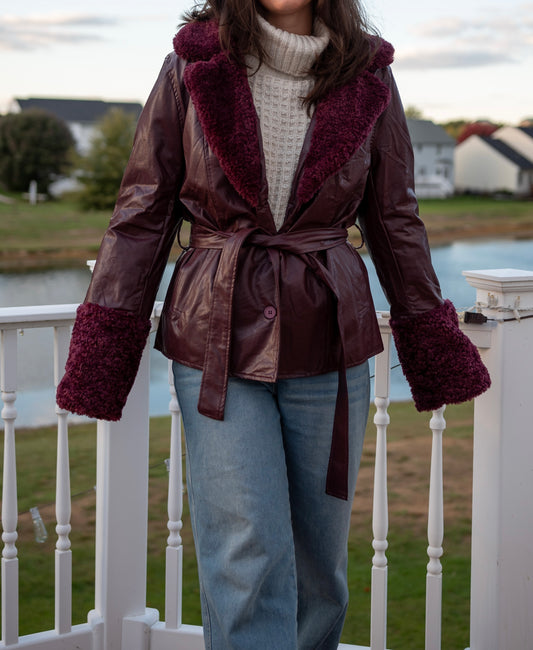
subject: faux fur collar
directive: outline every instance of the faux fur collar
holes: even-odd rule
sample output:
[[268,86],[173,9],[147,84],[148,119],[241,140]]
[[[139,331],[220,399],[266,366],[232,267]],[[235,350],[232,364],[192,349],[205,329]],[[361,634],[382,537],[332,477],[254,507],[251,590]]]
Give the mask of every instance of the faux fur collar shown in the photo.
[[[257,117],[245,70],[232,63],[221,50],[216,22],[188,22],[174,38],[174,49],[179,56],[189,62],[184,72],[184,80],[196,110],[206,138],[226,175],[241,196],[254,207],[258,206],[262,182],[262,158]],[[312,131],[310,146],[304,165],[297,191],[298,203],[302,204],[312,199],[326,179],[344,165],[366,139],[376,121],[390,101],[390,89],[373,74],[378,69],[389,65],[393,58],[393,47],[380,39],[379,48],[369,69],[345,85],[331,91],[327,97],[317,105],[311,125]]]

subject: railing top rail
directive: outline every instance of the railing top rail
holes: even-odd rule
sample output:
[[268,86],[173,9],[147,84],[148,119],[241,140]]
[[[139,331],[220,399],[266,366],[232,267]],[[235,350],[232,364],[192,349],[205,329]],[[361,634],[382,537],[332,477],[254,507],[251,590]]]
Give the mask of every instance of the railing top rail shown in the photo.
[[[0,330],[48,327],[66,325],[74,321],[78,303],[72,304],[58,304],[34,306],[26,306],[4,307],[0,308]],[[490,333],[491,327],[487,324],[466,325],[461,322],[461,327],[474,341],[479,347],[490,347]],[[386,311],[378,310],[376,314],[381,331],[390,334],[389,320],[390,314]],[[157,321],[161,314],[163,302],[156,301],[151,317]]]
[[0,329],[9,329],[39,327],[58,325],[64,325],[74,321],[78,304],[61,304],[34,306],[21,306],[0,308]]
[[[0,330],[5,330],[50,327],[63,325],[67,325],[74,322],[79,303],[71,304],[54,304],[50,305],[26,306],[4,307],[0,308]],[[163,306],[163,301],[158,301],[154,304],[154,308],[151,317],[156,320],[160,317]]]

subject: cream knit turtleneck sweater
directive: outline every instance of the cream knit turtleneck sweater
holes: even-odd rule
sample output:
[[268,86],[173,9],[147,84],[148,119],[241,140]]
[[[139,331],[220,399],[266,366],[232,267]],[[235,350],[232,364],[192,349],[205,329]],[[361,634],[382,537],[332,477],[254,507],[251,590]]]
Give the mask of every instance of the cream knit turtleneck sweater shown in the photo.
[[326,27],[317,20],[313,36],[297,35],[276,28],[259,16],[260,25],[263,32],[263,44],[267,59],[257,71],[258,59],[250,54],[247,58],[247,63],[251,68],[248,78],[261,128],[269,194],[269,202],[277,230],[282,227],[293,180],[305,136],[310,120],[302,101],[312,88],[314,80],[309,70],[315,60],[325,48],[329,39]]

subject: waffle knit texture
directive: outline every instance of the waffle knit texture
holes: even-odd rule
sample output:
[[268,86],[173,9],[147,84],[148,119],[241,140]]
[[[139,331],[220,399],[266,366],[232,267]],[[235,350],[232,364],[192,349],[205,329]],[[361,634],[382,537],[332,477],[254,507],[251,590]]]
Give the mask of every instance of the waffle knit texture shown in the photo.
[[269,194],[269,202],[277,230],[283,224],[294,176],[310,120],[302,100],[313,87],[314,79],[309,71],[314,62],[328,44],[329,36],[326,28],[319,20],[315,24],[313,36],[298,35],[276,28],[259,16],[259,20],[263,33],[263,44],[267,59],[258,70],[258,59],[252,55],[247,56],[247,63],[250,67],[249,82],[261,129]]

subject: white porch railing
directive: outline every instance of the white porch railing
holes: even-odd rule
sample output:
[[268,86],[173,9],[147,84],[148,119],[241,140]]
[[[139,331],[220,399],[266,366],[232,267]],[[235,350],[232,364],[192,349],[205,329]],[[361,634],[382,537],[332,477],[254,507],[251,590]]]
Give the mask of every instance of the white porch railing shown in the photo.
[[[2,506],[2,647],[44,650],[200,650],[203,646],[201,628],[181,623],[182,524],[181,423],[176,396],[170,383],[171,426],[164,623],[157,610],[146,608],[147,513],[148,509],[148,433],[149,349],[145,351],[136,381],[121,422],[97,424],[97,485],[95,606],[84,625],[71,625],[70,487],[67,413],[57,408],[58,428],[56,515],[55,629],[18,637],[17,482],[15,447],[18,330],[45,327],[55,331],[54,369],[56,385],[64,367],[76,305],[0,309],[2,418],[4,422],[4,456]],[[533,491],[533,429],[530,415],[533,387],[533,272],[504,271],[466,272],[467,280],[477,288],[478,307],[490,318],[486,324],[462,326],[481,351],[492,377],[493,386],[475,404],[471,595],[471,650],[525,650],[533,648],[533,553],[533,510],[530,502]],[[388,423],[390,348],[391,335],[385,315],[378,315],[386,350],[376,358],[375,400],[377,437],[374,491],[371,620],[371,650],[386,649],[388,509],[386,436]],[[428,560],[426,599],[426,650],[440,650],[443,520],[442,436],[445,425],[442,408],[432,415],[429,425],[433,435],[428,521]],[[161,305],[157,305],[152,319],[155,327]],[[362,646],[341,645],[354,650]]]

